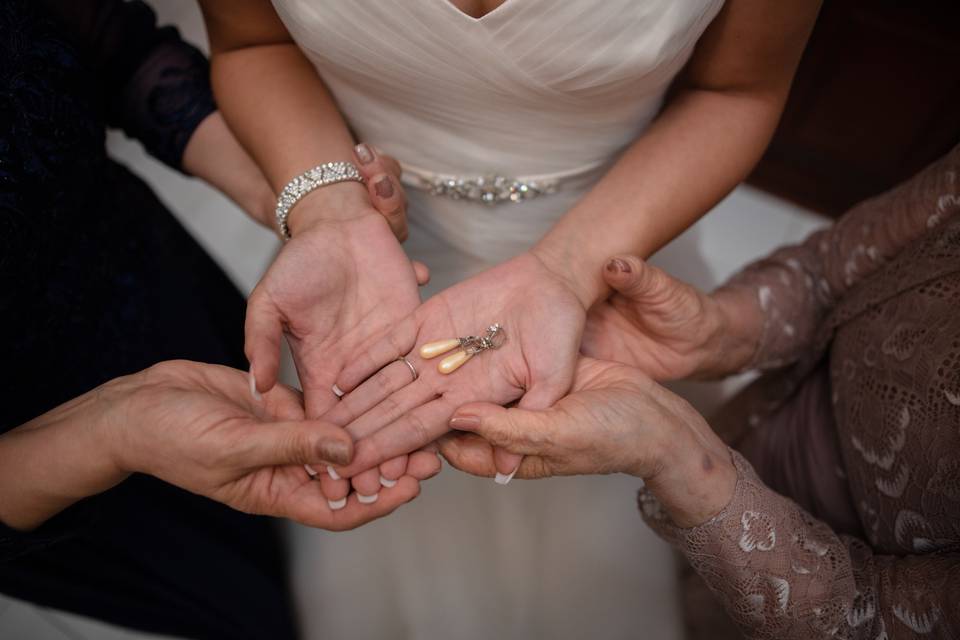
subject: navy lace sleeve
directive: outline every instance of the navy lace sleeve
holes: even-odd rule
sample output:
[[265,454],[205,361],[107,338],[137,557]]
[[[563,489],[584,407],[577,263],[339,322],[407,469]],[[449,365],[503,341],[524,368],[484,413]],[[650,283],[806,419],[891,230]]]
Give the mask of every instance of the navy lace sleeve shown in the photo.
[[209,63],[201,52],[183,40],[174,27],[157,28],[155,13],[142,1],[106,0],[43,0],[46,9],[66,39],[76,48],[85,66],[96,71],[97,91],[108,126],[121,128],[128,135],[141,141],[149,153],[173,168],[181,170],[182,153],[199,123],[216,109],[209,80]]

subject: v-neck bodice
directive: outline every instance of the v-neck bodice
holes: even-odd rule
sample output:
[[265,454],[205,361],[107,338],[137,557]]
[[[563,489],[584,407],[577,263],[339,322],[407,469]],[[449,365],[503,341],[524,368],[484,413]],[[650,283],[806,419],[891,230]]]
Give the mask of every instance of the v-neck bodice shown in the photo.
[[[396,156],[401,162],[441,174],[525,176],[585,172],[608,163],[648,126],[660,108],[666,89],[692,53],[695,43],[723,4],[721,0],[508,0],[480,18],[471,17],[447,0],[274,0],[275,7],[296,41],[320,73],[358,137]],[[537,225],[540,230],[563,211],[558,193],[553,205],[542,204],[554,196],[496,209],[523,209],[524,213],[498,211],[491,216],[528,217],[533,210],[549,208]],[[425,199],[420,209],[450,209],[450,203],[435,203]],[[458,212],[471,207],[460,201]]]

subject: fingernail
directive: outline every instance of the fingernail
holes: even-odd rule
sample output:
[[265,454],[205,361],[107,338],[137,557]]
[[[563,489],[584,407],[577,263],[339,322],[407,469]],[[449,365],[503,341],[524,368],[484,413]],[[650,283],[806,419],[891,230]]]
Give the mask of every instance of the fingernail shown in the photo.
[[397,484],[397,480],[392,480],[380,475],[379,479],[381,486],[388,488],[392,488]]
[[335,383],[332,387],[333,394],[334,393],[338,398],[342,398],[345,394]]
[[394,188],[391,180],[386,175],[378,181],[374,185],[377,196],[384,199],[391,198],[394,194]]
[[256,384],[256,380],[255,375],[251,367],[248,374],[249,382],[250,393],[253,399],[257,402],[262,401],[262,395],[257,389]]
[[371,504],[376,502],[378,498],[378,493],[371,495],[365,495],[357,493],[357,497],[359,502],[363,504]]
[[338,464],[345,465],[349,463],[349,448],[347,444],[341,441],[334,440],[322,443],[320,447],[321,452],[321,456],[324,460]]
[[620,259],[614,258],[609,261],[606,266],[607,270],[613,273],[617,272],[628,273],[632,272],[631,266],[626,262]]
[[327,472],[330,478],[334,480],[340,480],[341,478],[334,468],[331,466],[327,466]]
[[315,468],[308,464],[303,464],[304,468],[308,474],[311,478],[315,478],[318,474],[318,473]]
[[480,426],[481,422],[480,417],[472,415],[461,415],[455,416],[449,421],[449,427],[456,429],[474,429]]
[[369,146],[363,142],[355,146],[355,152],[359,161],[363,166],[373,161],[374,157],[373,153]]
[[509,475],[498,472],[494,480],[498,484],[503,485],[507,485],[513,478],[519,468],[519,464]]
[[345,497],[338,500],[327,500],[329,508],[335,511],[341,509],[345,507],[347,502],[347,498]]

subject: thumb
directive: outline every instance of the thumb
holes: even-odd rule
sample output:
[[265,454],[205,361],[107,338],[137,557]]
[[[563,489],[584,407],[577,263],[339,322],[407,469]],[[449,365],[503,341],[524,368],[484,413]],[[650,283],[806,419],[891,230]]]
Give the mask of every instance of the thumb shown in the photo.
[[509,470],[513,472],[523,455],[545,455],[550,440],[539,435],[548,429],[548,418],[545,412],[516,408],[508,409],[498,405],[489,403],[472,403],[460,407],[450,419],[450,427],[457,430],[474,433],[482,437],[494,446],[516,455],[517,463]]
[[346,431],[331,423],[315,420],[302,421],[285,421],[251,424],[249,431],[240,440],[242,448],[237,453],[239,465],[245,467],[253,467],[331,463],[339,465],[348,465],[353,457],[353,440]]
[[[525,416],[525,422],[530,422],[536,419],[542,421],[543,414],[535,411],[549,408],[565,394],[573,381],[566,376],[562,375],[555,375],[551,378],[531,387],[518,402],[518,409],[506,410],[508,415]],[[521,464],[523,456],[519,452],[509,451],[499,447],[494,447],[494,461],[498,474],[496,479],[498,483],[507,484]],[[511,414],[511,411],[524,413],[522,414]]]
[[245,321],[245,354],[250,364],[251,394],[256,398],[258,393],[265,393],[274,387],[278,377],[283,323],[281,315],[268,297],[255,290],[248,300]]
[[670,278],[666,273],[636,256],[623,255],[614,257],[609,260],[603,273],[604,279],[612,288],[633,302],[639,302],[647,300],[651,296],[664,289]]

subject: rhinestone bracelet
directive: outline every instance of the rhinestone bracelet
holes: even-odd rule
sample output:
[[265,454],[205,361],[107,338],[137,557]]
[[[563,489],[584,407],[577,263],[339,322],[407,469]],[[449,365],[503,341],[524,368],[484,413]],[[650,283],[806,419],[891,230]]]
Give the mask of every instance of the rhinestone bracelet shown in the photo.
[[299,200],[314,190],[320,187],[347,181],[365,182],[356,167],[352,162],[332,162],[319,165],[292,179],[283,189],[277,201],[275,216],[282,237],[286,240],[291,238],[287,221],[290,211]]

